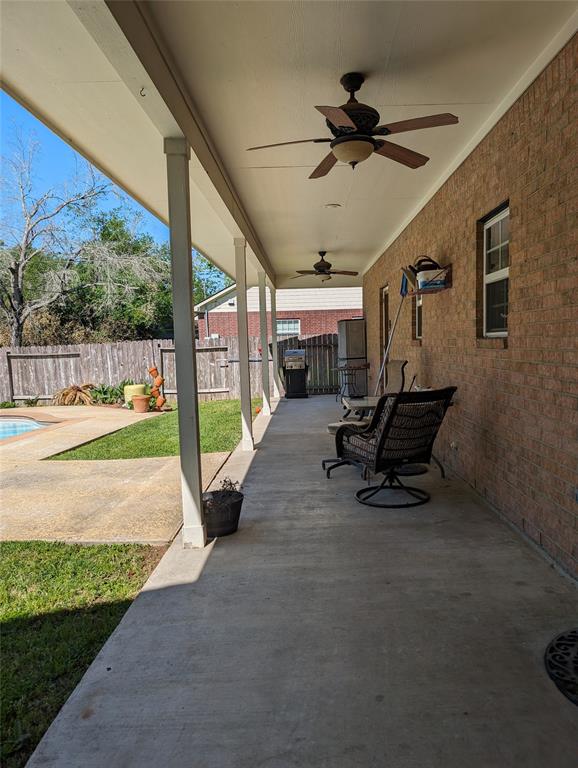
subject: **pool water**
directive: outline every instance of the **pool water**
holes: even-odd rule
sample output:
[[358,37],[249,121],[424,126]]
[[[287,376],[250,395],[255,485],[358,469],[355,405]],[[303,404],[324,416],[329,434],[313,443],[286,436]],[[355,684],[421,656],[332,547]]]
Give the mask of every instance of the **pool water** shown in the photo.
[[0,440],[9,438],[42,428],[44,425],[29,418],[8,418],[0,417]]

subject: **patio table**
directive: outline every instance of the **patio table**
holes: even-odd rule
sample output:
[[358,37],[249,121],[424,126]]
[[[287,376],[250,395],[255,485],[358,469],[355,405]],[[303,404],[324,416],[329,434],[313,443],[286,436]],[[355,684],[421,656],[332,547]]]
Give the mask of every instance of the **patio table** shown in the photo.
[[342,396],[342,403],[345,410],[344,418],[347,418],[352,411],[358,412],[360,421],[365,415],[371,414],[376,407],[380,397],[376,396],[366,396],[362,397]]

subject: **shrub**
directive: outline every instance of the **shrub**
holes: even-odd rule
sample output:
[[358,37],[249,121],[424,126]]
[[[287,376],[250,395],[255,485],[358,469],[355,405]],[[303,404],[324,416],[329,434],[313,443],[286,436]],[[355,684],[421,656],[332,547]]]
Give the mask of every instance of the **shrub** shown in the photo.
[[112,385],[100,384],[95,386],[91,389],[91,393],[93,401],[98,404],[122,404],[124,401],[124,387],[135,383],[130,379],[125,379],[116,385]]

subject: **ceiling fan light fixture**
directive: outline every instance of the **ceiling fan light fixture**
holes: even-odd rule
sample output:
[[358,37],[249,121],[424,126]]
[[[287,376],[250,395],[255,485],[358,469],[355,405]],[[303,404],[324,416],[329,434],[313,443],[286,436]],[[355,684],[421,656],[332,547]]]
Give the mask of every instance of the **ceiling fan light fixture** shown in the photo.
[[375,147],[373,140],[369,137],[356,136],[355,138],[351,137],[342,137],[331,143],[332,152],[339,161],[349,164],[353,167],[359,163],[367,159],[373,154]]

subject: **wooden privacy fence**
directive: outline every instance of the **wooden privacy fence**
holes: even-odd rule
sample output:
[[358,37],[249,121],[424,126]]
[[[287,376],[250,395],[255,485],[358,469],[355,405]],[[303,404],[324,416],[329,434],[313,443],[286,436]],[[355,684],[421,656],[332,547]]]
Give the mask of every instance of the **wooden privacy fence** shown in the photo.
[[[55,392],[71,384],[85,383],[115,385],[126,378],[139,382],[149,382],[148,368],[154,365],[164,370],[167,394],[176,394],[173,340],[165,339],[96,344],[0,348],[0,400],[22,400],[36,397],[45,402],[50,401]],[[197,375],[200,399],[238,399],[240,395],[238,368],[238,341],[236,337],[226,337],[216,340],[204,340],[197,344]],[[249,338],[251,384],[252,392],[258,394],[262,388],[260,342],[258,338]],[[270,361],[270,378],[272,382],[272,365]]]
[[293,349],[300,348],[305,350],[305,356],[308,369],[307,391],[311,394],[323,394],[336,393],[339,389],[339,375],[335,369],[338,365],[337,354],[337,334],[323,334],[306,338],[292,337],[280,340],[278,344],[279,365],[283,366],[283,356],[285,349]]
[[[21,400],[38,397],[42,401],[50,401],[54,392],[72,384],[88,383],[114,385],[125,379],[148,383],[148,368],[155,364],[165,378],[165,391],[168,397],[176,395],[176,383],[173,341],[168,339],[95,344],[4,348],[0,350],[0,400]],[[240,395],[238,368],[239,364],[238,337],[223,337],[197,342],[197,375],[200,399],[238,399]],[[312,394],[336,392],[338,388],[338,379],[334,369],[337,364],[337,334],[330,334],[301,339],[294,337],[278,341],[279,362],[282,366],[284,348],[305,348],[309,371],[308,391]],[[251,337],[249,341],[249,353],[252,393],[259,394],[262,388],[260,339]],[[270,382],[273,383],[273,368],[270,360]]]
[[[197,372],[198,390],[200,399],[240,399],[240,380],[238,370],[239,362],[238,337],[222,337],[218,339],[205,339],[197,345]],[[158,348],[159,371],[165,379],[164,394],[168,397],[177,395],[174,347],[166,344]],[[249,340],[249,352],[251,392],[255,395],[262,393],[262,379],[260,339],[252,337]],[[269,364],[271,388],[273,379],[273,368],[271,358]]]

